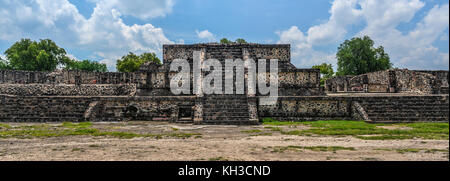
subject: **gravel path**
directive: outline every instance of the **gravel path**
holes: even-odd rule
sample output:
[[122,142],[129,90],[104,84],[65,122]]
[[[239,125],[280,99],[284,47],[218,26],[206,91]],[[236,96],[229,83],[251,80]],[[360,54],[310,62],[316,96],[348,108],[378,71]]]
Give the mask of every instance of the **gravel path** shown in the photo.
[[[129,123],[94,123],[94,128],[111,128],[123,131],[146,132],[163,132],[167,131],[193,133],[201,133],[201,137],[179,138],[167,138],[159,139],[138,137],[130,139],[122,139],[110,137],[76,136],[66,136],[46,138],[21,139],[13,138],[0,138],[0,160],[249,160],[377,160],[449,160],[448,154],[449,140],[424,140],[420,139],[400,140],[363,140],[351,137],[311,136],[282,135],[278,132],[267,130],[264,125],[254,126],[213,126],[141,122],[135,123]],[[337,147],[350,148],[355,150],[318,151],[320,150],[305,149],[314,147]],[[272,135],[263,135],[255,136],[250,130],[259,130]],[[300,130],[309,128],[296,128]],[[282,129],[289,129],[287,126]]]

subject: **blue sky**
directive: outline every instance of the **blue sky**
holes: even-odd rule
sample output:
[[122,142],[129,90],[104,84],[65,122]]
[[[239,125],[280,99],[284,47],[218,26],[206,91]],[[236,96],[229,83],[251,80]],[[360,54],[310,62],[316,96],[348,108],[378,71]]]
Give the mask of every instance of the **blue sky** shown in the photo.
[[212,0],[158,0],[154,1],[144,0],[125,1],[113,0],[36,0],[22,1],[0,0],[0,56],[10,46],[21,38],[30,38],[35,40],[49,38],[65,49],[73,57],[80,60],[89,59],[106,63],[111,71],[115,70],[115,60],[130,51],[137,53],[154,52],[161,58],[162,44],[181,43],[189,44],[193,43],[217,41],[224,37],[231,39],[242,38],[255,43],[291,43],[291,60],[298,68],[307,68],[324,62],[331,63],[336,68],[335,52],[340,43],[355,36],[369,35],[375,42],[377,46],[382,45],[389,54],[395,67],[414,69],[438,69],[449,70],[449,0],[379,0],[375,1],[355,0],[319,0],[309,1],[287,0],[228,0],[224,1]]

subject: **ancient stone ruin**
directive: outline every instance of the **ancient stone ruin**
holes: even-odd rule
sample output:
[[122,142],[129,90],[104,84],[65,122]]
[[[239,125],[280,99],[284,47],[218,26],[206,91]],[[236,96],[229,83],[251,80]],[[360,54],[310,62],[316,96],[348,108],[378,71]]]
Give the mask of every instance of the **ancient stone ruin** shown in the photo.
[[[299,69],[290,63],[290,45],[276,44],[194,44],[190,45],[163,45],[163,65],[150,63],[142,65],[139,71],[131,73],[108,72],[103,73],[76,71],[36,72],[0,70],[0,121],[46,122],[51,121],[119,121],[134,120],[165,121],[200,124],[257,124],[266,117],[287,121],[323,120],[335,119],[340,120],[363,120],[369,122],[414,122],[419,121],[448,122],[449,118],[448,71],[415,71],[396,69],[355,76],[336,77],[327,81],[324,87],[320,87],[320,73],[318,69]],[[227,59],[278,59],[278,99],[275,105],[263,105],[258,99],[265,96],[258,93],[250,95],[246,81],[244,94],[195,94],[192,90],[190,94],[174,95],[170,90],[170,80],[178,73],[170,70],[170,63],[176,59],[186,59],[192,65],[194,51],[201,51],[201,62],[214,58],[224,64]]]
[[327,80],[325,84],[325,91],[334,93],[339,92],[355,93],[359,92],[382,93],[401,93],[430,94],[449,94],[448,71],[440,70],[434,71],[399,69],[392,69],[381,71],[373,72],[356,76],[337,76]]

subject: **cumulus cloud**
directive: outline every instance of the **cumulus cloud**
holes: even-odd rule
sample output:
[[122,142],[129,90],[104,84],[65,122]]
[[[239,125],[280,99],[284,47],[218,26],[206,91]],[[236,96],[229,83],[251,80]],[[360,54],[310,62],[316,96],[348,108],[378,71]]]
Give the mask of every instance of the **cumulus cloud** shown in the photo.
[[308,67],[325,62],[329,63],[336,64],[335,52],[327,52],[317,51],[313,48],[316,46],[322,46],[336,43],[342,40],[347,32],[347,28],[351,25],[359,22],[362,20],[361,15],[361,10],[357,9],[357,0],[335,0],[332,5],[329,11],[331,15],[327,22],[311,27],[307,30],[305,35],[297,26],[293,26],[287,30],[275,32],[280,36],[278,43],[290,43],[292,51],[291,54],[293,59],[292,62],[299,67]]
[[146,0],[88,0],[90,1],[99,4],[108,9],[116,9],[124,15],[128,15],[136,17],[142,19],[146,19],[158,17],[164,17],[172,12],[172,8],[174,4],[174,0],[150,0],[152,1]]
[[[336,69],[336,63],[335,52],[327,52],[317,51],[315,47],[326,46],[334,46],[343,41],[345,36],[359,36],[368,35],[376,42],[376,46],[383,45],[390,56],[392,61],[396,67],[415,69],[448,69],[449,65],[448,60],[448,49],[446,53],[432,45],[437,40],[445,40],[448,36],[446,33],[449,27],[449,4],[437,5],[427,11],[425,17],[418,22],[412,30],[406,32],[398,30],[397,27],[402,23],[409,23],[426,4],[418,0],[386,0],[374,1],[352,0],[334,0],[330,10],[330,18],[324,23],[309,28],[306,34],[301,31],[296,25],[286,30],[276,32],[279,36],[279,43],[291,43],[293,63],[298,66],[309,67],[315,64],[325,62],[334,64]],[[348,27],[357,25],[365,25],[362,31],[356,34],[349,35],[347,31]]]
[[196,30],[197,37],[201,39],[203,39],[209,41],[215,41],[215,35],[208,31],[209,30],[205,30],[198,32],[200,31]]
[[103,1],[103,0],[96,1],[96,6],[91,16],[87,19],[80,14],[75,6],[66,0],[46,0],[20,1],[0,0],[0,18],[0,39],[12,42],[24,37],[35,38],[50,38],[54,40],[63,47],[68,48],[76,48],[94,52],[92,56],[101,60],[102,63],[106,63],[110,70],[114,71],[116,60],[126,53],[130,51],[138,53],[149,52],[154,52],[161,55],[162,49],[162,44],[168,44],[173,43],[164,34],[163,30],[150,24],[139,25],[135,24],[130,26],[125,24],[121,18],[124,14],[144,19],[152,18],[165,15],[171,12],[173,4],[172,0],[146,2],[145,5],[137,7],[138,2],[134,3],[114,0]]
[[357,9],[357,0],[335,0],[333,3],[329,12],[331,15],[329,19],[326,23],[311,27],[308,31],[308,35],[307,40],[309,44],[316,45],[322,45],[331,43],[335,43],[342,39],[347,32],[346,29],[348,26],[358,22],[361,16],[361,11]]
[[401,32],[396,27],[401,23],[409,22],[425,4],[417,0],[409,1],[403,1],[392,1],[393,6],[389,7],[384,7],[376,2],[366,3],[360,3],[365,11],[365,18],[368,23],[367,27],[359,33],[368,35],[373,38],[376,43],[385,47],[396,67],[406,67],[412,69],[448,69],[448,53],[443,52],[433,45],[433,42],[440,39],[441,36],[445,35],[445,31],[449,28],[449,4],[437,5],[427,12],[424,18],[420,20],[412,30],[408,32]]
[[302,67],[310,67],[313,65],[319,64],[325,62],[334,63],[336,62],[333,54],[328,54],[324,52],[316,51],[313,48],[312,44],[308,43],[307,38],[298,28],[297,26],[293,26],[289,29],[281,32],[275,32],[279,35],[280,39],[277,43],[287,43],[291,44],[291,48],[292,50],[291,55],[293,58],[292,62],[297,66]]

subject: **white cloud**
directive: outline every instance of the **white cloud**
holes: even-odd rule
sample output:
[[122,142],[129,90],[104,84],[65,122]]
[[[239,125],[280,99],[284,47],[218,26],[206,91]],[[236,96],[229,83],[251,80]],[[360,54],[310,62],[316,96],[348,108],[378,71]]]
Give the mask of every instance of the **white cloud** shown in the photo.
[[292,51],[291,50],[291,55],[293,58],[292,62],[297,66],[302,67],[310,67],[313,65],[319,64],[325,62],[332,63],[336,63],[334,56],[334,54],[328,54],[324,52],[316,51],[312,48],[312,45],[307,42],[307,38],[296,26],[292,26],[291,28],[286,31],[276,32],[280,37],[279,43],[290,43]]
[[196,30],[197,37],[201,39],[203,39],[209,41],[215,41],[215,35],[208,31],[209,30],[205,30],[198,32],[200,31]]
[[408,32],[402,32],[396,28],[401,23],[409,22],[424,4],[417,0],[405,1],[396,1],[390,2],[393,6],[387,7],[383,7],[377,3],[363,4],[361,6],[371,13],[366,13],[367,26],[360,34],[370,35],[378,45],[382,45],[390,56],[392,61],[396,67],[406,67],[412,69],[449,69],[448,57],[441,56],[448,53],[443,52],[433,45],[433,42],[440,39],[441,36],[445,35],[445,31],[449,28],[449,5],[445,4],[440,6],[437,5],[427,12],[424,18],[420,20],[412,30]]
[[102,6],[108,9],[114,9],[118,10],[121,14],[133,16],[142,19],[146,19],[158,17],[164,17],[172,12],[172,8],[174,4],[174,0],[116,0],[91,0],[91,2],[95,2],[97,4],[102,4]]
[[332,4],[332,6],[329,12],[331,15],[329,19],[326,23],[311,27],[308,31],[308,35],[307,39],[309,44],[316,45],[322,45],[331,43],[335,43],[342,39],[347,32],[346,30],[347,26],[356,23],[360,20],[361,11],[357,9],[357,0],[335,0]]
[[[376,46],[380,45],[384,46],[386,51],[390,56],[392,61],[396,67],[415,69],[448,69],[449,65],[448,60],[448,50],[440,50],[432,45],[434,41],[443,39],[447,36],[446,31],[449,27],[449,5],[447,4],[434,6],[431,10],[427,11],[425,17],[419,21],[412,30],[405,32],[398,30],[397,27],[402,23],[410,23],[419,10],[424,7],[424,3],[418,0],[386,0],[380,1],[346,0],[334,0],[330,12],[330,17],[327,22],[309,28],[306,34],[299,30],[297,26],[293,26],[287,30],[276,32],[280,38],[278,43],[291,43],[292,55],[293,63],[302,67],[309,67],[315,64],[324,62],[333,63],[336,69],[335,52],[327,52],[317,51],[316,48],[322,46],[334,46],[343,41],[345,36],[357,36],[368,35],[375,41]],[[364,29],[355,35],[349,35],[347,31],[348,27],[365,25]]]
[[292,62],[299,67],[308,67],[325,62],[328,63],[336,64],[335,52],[323,52],[314,50],[314,46],[322,46],[336,43],[341,40],[345,36],[347,32],[346,28],[351,25],[360,21],[361,21],[361,10],[357,9],[357,0],[335,0],[332,4],[330,11],[329,11],[331,15],[327,22],[311,27],[307,30],[307,34],[304,34],[297,26],[293,26],[287,30],[275,32],[279,35],[280,39],[277,43],[290,43],[292,51],[291,54],[293,59]]
[[130,51],[137,53],[150,52],[156,52],[159,56],[162,52],[162,44],[168,44],[173,43],[164,34],[163,30],[150,24],[139,25],[135,24],[131,26],[125,24],[121,18],[122,15],[129,15],[144,19],[164,16],[171,11],[173,4],[172,0],[146,2],[141,4],[147,4],[138,7],[139,2],[108,1],[96,1],[96,6],[90,18],[86,19],[80,14],[75,6],[66,0],[50,0],[20,1],[0,0],[1,5],[0,10],[0,39],[12,42],[24,37],[34,38],[38,39],[43,38],[50,38],[54,40],[61,46],[67,48],[77,48],[94,52],[94,56],[106,64],[110,70],[114,71],[116,60]]

